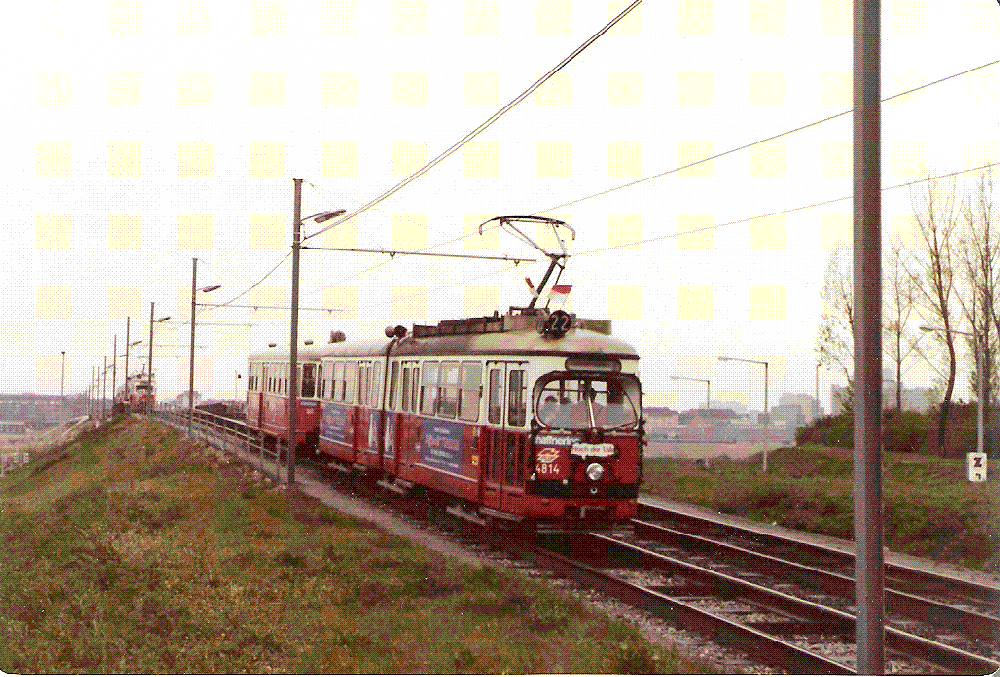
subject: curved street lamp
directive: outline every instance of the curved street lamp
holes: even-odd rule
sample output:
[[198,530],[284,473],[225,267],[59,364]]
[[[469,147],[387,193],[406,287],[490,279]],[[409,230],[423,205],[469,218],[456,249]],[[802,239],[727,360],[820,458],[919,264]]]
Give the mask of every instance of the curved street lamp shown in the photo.
[[296,413],[299,381],[298,376],[298,354],[297,349],[298,333],[299,289],[299,265],[302,236],[301,230],[304,221],[311,221],[318,224],[346,213],[346,210],[325,211],[303,218],[301,214],[301,191],[303,179],[294,178],[292,260],[290,335],[288,423],[287,462],[287,484],[291,487],[295,482],[295,461]]
[[194,392],[193,388],[194,368],[195,331],[196,295],[197,291],[206,292],[214,291],[222,286],[220,285],[212,285],[203,287],[199,289],[196,284],[197,276],[197,257],[192,257],[192,284],[191,299],[190,332],[189,373],[187,432],[188,437],[190,437],[192,428]]
[[762,445],[762,472],[767,473],[767,444],[769,440],[769,427],[770,419],[768,407],[768,362],[764,361],[742,358],[719,356],[719,361],[735,361],[764,365],[764,441]]
[[710,401],[711,383],[710,379],[704,379],[672,375],[671,374],[670,379],[675,380],[683,380],[699,382],[707,384],[706,410],[710,410]]

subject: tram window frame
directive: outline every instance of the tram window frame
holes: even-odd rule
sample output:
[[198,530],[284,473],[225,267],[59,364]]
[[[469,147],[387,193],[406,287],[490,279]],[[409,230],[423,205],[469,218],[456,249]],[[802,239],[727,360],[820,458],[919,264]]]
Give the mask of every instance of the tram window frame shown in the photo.
[[437,414],[442,417],[452,419],[457,417],[459,406],[461,375],[461,365],[459,361],[453,360],[449,361],[442,361],[439,366],[438,398]]
[[421,368],[419,364],[415,364],[412,371],[411,380],[411,391],[410,410],[413,414],[418,412],[418,400],[421,372]]
[[401,393],[400,410],[407,413],[409,410],[411,381],[411,366],[404,362],[402,366],[401,389]]
[[370,402],[370,406],[374,408],[380,408],[381,404],[381,392],[383,367],[379,361],[375,361],[372,365],[371,388],[370,393],[371,397]]
[[[513,427],[524,427],[527,422],[527,400],[525,396],[526,390],[526,368],[507,368],[508,377],[507,386],[507,425]],[[519,386],[514,385],[515,377],[519,378]]]
[[358,362],[355,360],[349,360],[345,362],[345,376],[343,385],[344,389],[342,395],[342,401],[348,404],[354,404],[356,401],[356,376],[358,369]]
[[437,409],[438,395],[438,381],[439,365],[438,361],[425,361],[422,365],[422,371],[420,385],[420,406],[419,410],[421,414],[430,415],[435,415]]
[[344,379],[345,363],[340,361],[338,361],[333,363],[331,398],[334,401],[339,402],[343,402],[343,388],[342,384]]
[[482,396],[482,378],[483,366],[481,362],[475,361],[462,361],[461,368],[458,407],[459,419],[470,422],[478,422],[480,413]]
[[359,361],[355,380],[357,387],[357,403],[363,406],[367,404],[368,382],[368,363]]
[[325,382],[323,378],[323,366],[321,362],[317,367],[316,381],[317,385],[317,399],[324,399],[325,395],[326,386]]
[[488,423],[502,426],[503,420],[503,383],[504,379],[503,374],[504,370],[502,366],[500,367],[493,366],[489,369],[488,392]]
[[301,372],[300,395],[304,398],[312,398],[316,397],[316,364],[307,363],[302,365]]
[[395,397],[398,390],[399,369],[400,365],[398,360],[394,360],[391,364],[390,368],[388,400],[388,409],[395,410],[396,406]]

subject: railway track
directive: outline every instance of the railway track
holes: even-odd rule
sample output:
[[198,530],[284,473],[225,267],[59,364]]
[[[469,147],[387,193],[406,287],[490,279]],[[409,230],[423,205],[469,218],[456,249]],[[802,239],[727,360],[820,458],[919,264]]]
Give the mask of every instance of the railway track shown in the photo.
[[[698,633],[714,642],[726,644],[752,664],[795,673],[851,674],[855,671],[853,558],[851,554],[757,531],[643,504],[631,534],[593,534],[529,544],[495,542],[491,547],[503,557],[522,558],[561,577],[584,583],[672,626]],[[887,566],[887,674],[989,674],[1000,667],[994,642],[999,624],[994,612],[998,590],[906,567]],[[273,467],[274,450],[253,449],[253,439],[231,422],[200,429],[197,436],[256,465]],[[471,542],[465,529],[451,535],[483,554],[489,547]],[[418,523],[427,524],[427,513],[416,516]]]
[[[644,547],[639,536],[592,534],[585,540],[565,541],[557,547],[547,546],[542,550],[568,575],[586,579],[589,584],[719,642],[720,637],[753,660],[781,670],[819,674],[853,674],[856,653],[854,641],[855,618],[837,597],[817,587],[805,588],[764,567],[735,566],[720,556],[705,557],[688,552],[673,556],[660,550],[662,544]],[[892,627],[886,627],[886,646],[889,657],[887,672],[905,674],[987,674],[995,671],[1000,663],[960,646],[924,637]]]
[[[637,519],[634,523],[636,536],[658,543],[760,570],[765,570],[801,585],[817,587],[854,605],[854,553],[808,541],[755,529],[644,503],[640,512],[647,519]],[[975,650],[993,653],[995,643],[1000,634],[1000,618],[996,615],[1000,589],[984,584],[899,564],[887,563],[885,596],[889,622],[899,628],[921,634],[921,628],[931,623],[922,633],[933,638],[944,628],[962,638]]]

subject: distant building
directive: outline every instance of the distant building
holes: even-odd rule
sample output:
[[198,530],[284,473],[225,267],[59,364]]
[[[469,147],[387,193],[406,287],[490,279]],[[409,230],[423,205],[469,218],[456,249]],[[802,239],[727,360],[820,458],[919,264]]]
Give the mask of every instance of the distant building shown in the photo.
[[175,404],[185,407],[194,406],[197,406],[201,399],[201,394],[195,390],[193,393],[193,405],[191,403],[191,391],[184,391],[175,398]]
[[730,409],[722,409],[710,408],[712,409],[699,408],[680,413],[678,416],[678,423],[681,425],[707,427],[710,426],[727,425],[735,419],[740,417]]
[[781,421],[793,426],[800,426],[823,415],[823,408],[815,397],[802,393],[785,393],[780,396],[777,404],[771,410],[771,420],[776,421]]
[[[903,386],[900,393],[900,402],[902,411],[908,411],[920,413],[926,413],[932,403],[931,388],[911,388]],[[891,370],[885,370],[883,376],[882,391],[883,409],[895,409],[896,403],[896,382]],[[843,403],[849,394],[847,388],[843,386],[831,385],[830,389],[832,406],[831,415],[838,415],[844,411]]]

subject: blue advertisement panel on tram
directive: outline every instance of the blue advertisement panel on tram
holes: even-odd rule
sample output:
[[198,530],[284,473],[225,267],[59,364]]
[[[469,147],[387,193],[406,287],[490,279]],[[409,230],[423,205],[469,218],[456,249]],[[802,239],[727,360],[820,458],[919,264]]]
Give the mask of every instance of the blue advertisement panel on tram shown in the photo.
[[343,405],[333,404],[323,404],[322,431],[322,437],[344,444],[348,444],[347,434],[348,428],[349,409]]
[[462,466],[462,451],[463,425],[436,421],[427,421],[423,427],[422,463],[427,466],[454,474],[461,474]]

